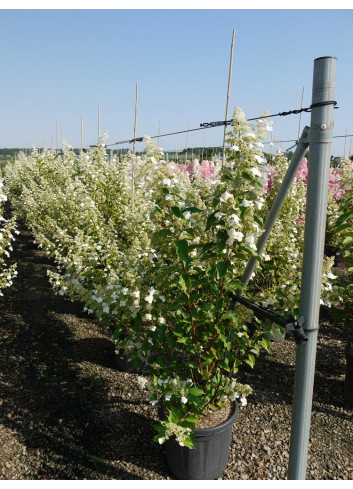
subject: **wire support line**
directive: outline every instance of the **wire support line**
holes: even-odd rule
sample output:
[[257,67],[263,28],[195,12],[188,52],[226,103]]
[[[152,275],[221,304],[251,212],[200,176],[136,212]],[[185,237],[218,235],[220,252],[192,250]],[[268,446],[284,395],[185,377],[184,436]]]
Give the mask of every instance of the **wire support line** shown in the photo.
[[[225,121],[217,121],[202,123],[201,122],[200,127],[196,128],[173,132],[160,135],[153,136],[149,136],[148,139],[153,139],[165,137],[169,136],[197,131],[231,124],[237,121],[236,119],[232,119]],[[281,112],[279,112],[276,114],[264,115],[257,117],[246,119],[248,121],[260,120],[266,118],[271,118],[281,116],[286,116],[294,114],[298,114],[302,112],[310,112],[312,108],[320,106],[334,105],[336,109],[337,101],[327,101],[315,104],[311,104],[309,107]],[[105,146],[113,146],[123,144],[131,144],[135,142],[143,142],[146,137],[140,137],[131,139],[119,141]],[[91,145],[92,148],[97,145]]]

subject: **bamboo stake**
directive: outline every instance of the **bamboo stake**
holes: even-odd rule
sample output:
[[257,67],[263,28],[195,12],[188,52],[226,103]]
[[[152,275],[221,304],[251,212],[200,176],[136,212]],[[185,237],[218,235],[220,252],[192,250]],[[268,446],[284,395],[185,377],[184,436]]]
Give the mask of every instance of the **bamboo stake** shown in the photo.
[[202,154],[201,161],[203,161],[204,154],[205,140],[205,131],[203,131],[203,141]]
[[133,154],[132,167],[132,171],[131,192],[132,212],[132,216],[134,216],[135,208],[135,202],[134,181],[134,158],[136,154],[136,140],[137,120],[138,100],[138,83],[136,83],[136,92],[135,111],[134,132]]
[[[300,112],[299,121],[298,134],[298,139],[297,137],[298,141],[300,136],[300,132],[301,122],[302,112]],[[303,108],[303,104],[304,92],[305,88],[304,85],[302,90],[301,105],[301,109]]]
[[344,141],[344,159],[346,156],[346,148],[347,132],[347,127],[346,129]]
[[56,150],[58,147],[58,124],[56,120]]
[[81,114],[81,153],[83,149],[83,117]]
[[157,142],[158,140],[157,144],[159,148],[160,140],[160,122],[159,120],[158,131],[158,138]]
[[[234,46],[235,30],[233,29],[232,41],[231,46],[230,62],[229,71],[228,84],[227,97],[226,106],[225,121],[228,120],[229,99],[230,97],[231,80],[232,76],[233,54]],[[226,137],[227,127],[228,126],[224,125],[223,147],[222,166],[224,166],[225,162],[225,155]]]
[[136,143],[135,138],[136,140],[137,121],[138,100],[138,83],[136,83],[136,94],[135,109],[135,113],[134,130],[134,136],[133,151],[134,155],[136,152]]
[[98,105],[98,141],[99,143],[100,135],[100,105]]
[[188,122],[188,127],[186,141],[185,158],[185,165],[187,161],[188,151],[188,140],[190,125],[190,118]]

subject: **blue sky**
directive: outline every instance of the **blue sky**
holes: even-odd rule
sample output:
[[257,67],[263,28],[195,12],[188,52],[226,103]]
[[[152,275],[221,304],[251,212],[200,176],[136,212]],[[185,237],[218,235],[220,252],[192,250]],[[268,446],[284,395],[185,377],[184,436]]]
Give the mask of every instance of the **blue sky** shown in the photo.
[[[137,136],[161,134],[200,127],[200,123],[224,119],[225,112],[232,31],[236,31],[229,117],[231,118],[235,105],[241,107],[248,118],[260,116],[267,108],[272,113],[300,108],[303,86],[305,107],[310,106],[314,58],[325,56],[337,56],[336,97],[339,109],[335,110],[335,136],[353,134],[353,86],[352,39],[353,10],[278,9],[155,9],[109,10],[102,4],[91,9],[67,9],[64,1],[64,8],[46,10],[2,9],[0,36],[2,66],[0,100],[0,147],[56,146],[56,133],[61,146],[61,137],[77,148],[81,143],[81,115],[83,119],[84,147],[96,143],[98,130],[98,105],[100,105],[100,130],[108,133],[108,144],[133,137],[136,81],[139,85]],[[273,137],[280,140],[296,140],[298,133],[299,115],[275,118]],[[188,147],[222,145],[223,128],[189,132]],[[160,138],[160,145],[167,150],[182,149],[186,144],[186,133],[181,135]],[[343,156],[345,138],[336,138],[332,153]],[[353,152],[352,136],[346,139],[346,153]],[[310,114],[302,114],[301,127],[310,123]],[[281,143],[282,149],[286,149],[294,143]]]

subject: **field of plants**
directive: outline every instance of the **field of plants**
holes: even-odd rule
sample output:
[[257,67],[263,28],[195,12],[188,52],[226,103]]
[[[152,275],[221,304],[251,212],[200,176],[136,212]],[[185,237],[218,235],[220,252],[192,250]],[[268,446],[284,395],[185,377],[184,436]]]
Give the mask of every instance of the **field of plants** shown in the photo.
[[[88,153],[75,154],[68,144],[61,155],[55,150],[34,151],[29,155],[21,154],[5,168],[0,195],[2,206],[9,198],[14,217],[1,219],[0,246],[0,290],[11,287],[16,275],[16,264],[7,265],[16,235],[16,221],[25,223],[41,250],[57,267],[48,266],[48,278],[57,295],[82,304],[83,312],[111,333],[118,358],[127,359],[130,369],[136,370],[141,393],[152,406],[160,405],[163,414],[154,427],[157,446],[174,437],[181,446],[193,450],[195,446],[195,429],[216,425],[228,416],[232,403],[237,400],[240,411],[245,407],[255,386],[244,381],[243,371],[253,370],[261,352],[271,353],[272,322],[256,319],[251,311],[240,305],[230,307],[234,294],[241,292],[253,302],[289,318],[298,319],[304,235],[307,163],[304,159],[262,256],[257,255],[256,243],[263,230],[263,225],[289,164],[286,154],[279,151],[267,162],[262,143],[273,129],[268,119],[259,119],[251,126],[240,109],[236,107],[227,140],[228,146],[226,164],[216,161],[192,161],[187,165],[165,160],[163,152],[146,136],[146,156],[130,155],[107,157],[104,139]],[[334,318],[342,322],[342,334],[352,328],[353,173],[351,161],[347,157],[338,168],[331,168],[321,302]],[[258,258],[258,265],[247,288],[243,286],[241,279],[250,257]]]

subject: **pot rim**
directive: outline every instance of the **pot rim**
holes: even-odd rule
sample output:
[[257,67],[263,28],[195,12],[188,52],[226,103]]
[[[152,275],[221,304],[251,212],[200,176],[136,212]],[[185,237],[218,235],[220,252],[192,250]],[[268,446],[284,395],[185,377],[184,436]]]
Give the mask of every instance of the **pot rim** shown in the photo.
[[205,436],[205,437],[216,433],[220,433],[224,431],[230,427],[228,426],[233,425],[233,424],[238,415],[239,411],[238,403],[237,403],[235,399],[234,404],[234,410],[232,414],[224,421],[220,424],[212,427],[204,428],[198,428],[194,430],[195,436],[201,437]]
[[[236,399],[233,403],[234,409],[231,415],[224,421],[220,424],[212,427],[202,428],[196,428],[194,431],[195,436],[199,437],[199,438],[203,437],[207,437],[217,433],[221,433],[229,428],[235,421],[239,412],[239,408]],[[159,403],[158,410],[159,417],[162,418],[163,414],[162,413],[162,408],[161,403]]]

